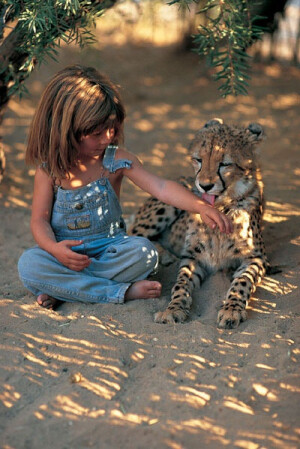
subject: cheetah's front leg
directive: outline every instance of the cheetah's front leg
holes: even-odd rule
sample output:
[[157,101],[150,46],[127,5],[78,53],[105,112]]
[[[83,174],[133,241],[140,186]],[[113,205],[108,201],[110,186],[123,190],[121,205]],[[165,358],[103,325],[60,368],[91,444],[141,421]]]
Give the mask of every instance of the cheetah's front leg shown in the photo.
[[235,272],[233,281],[227,293],[225,301],[218,314],[218,321],[219,327],[231,329],[232,328],[236,328],[239,324],[247,319],[246,307],[251,295],[255,290],[257,285],[261,280],[265,273],[266,269],[266,261],[262,258],[257,257],[248,260]]
[[172,323],[185,321],[189,315],[192,302],[192,292],[195,287],[199,287],[205,277],[205,272],[196,260],[190,258],[182,260],[180,266],[176,282],[172,289],[171,300],[165,311],[162,311],[155,314],[155,322],[160,323]]

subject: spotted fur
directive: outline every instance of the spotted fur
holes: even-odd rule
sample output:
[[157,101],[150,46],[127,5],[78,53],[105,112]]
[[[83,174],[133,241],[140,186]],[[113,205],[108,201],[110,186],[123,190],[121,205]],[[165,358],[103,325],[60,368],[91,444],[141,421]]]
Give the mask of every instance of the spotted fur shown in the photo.
[[192,302],[192,289],[200,287],[206,277],[222,269],[234,269],[233,279],[222,306],[218,314],[218,325],[223,328],[234,328],[247,318],[246,307],[251,296],[264,275],[268,264],[261,229],[261,222],[263,211],[263,186],[257,161],[255,148],[257,143],[263,139],[263,131],[260,125],[252,124],[245,128],[225,125],[219,120],[211,120],[196,135],[190,146],[195,173],[195,179],[181,181],[200,197],[204,191],[215,196],[215,207],[230,217],[233,223],[233,233],[228,235],[221,232],[217,229],[212,230],[203,223],[200,215],[182,211],[162,203],[154,198],[148,199],[138,212],[131,230],[132,235],[141,235],[157,241],[181,260],[176,281],[172,289],[170,302],[166,309],[155,314],[155,321],[159,323],[183,322],[189,315]]

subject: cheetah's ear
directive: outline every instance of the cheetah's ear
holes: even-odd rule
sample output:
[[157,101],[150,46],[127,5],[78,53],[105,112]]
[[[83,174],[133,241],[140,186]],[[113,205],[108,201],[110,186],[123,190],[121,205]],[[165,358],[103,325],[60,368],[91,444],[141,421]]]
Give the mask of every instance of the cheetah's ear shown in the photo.
[[246,131],[249,135],[249,140],[254,143],[259,142],[265,137],[264,131],[261,125],[257,123],[250,123]]
[[210,120],[202,127],[204,128],[208,128],[215,125],[219,125],[223,124],[223,120],[220,118],[215,118]]

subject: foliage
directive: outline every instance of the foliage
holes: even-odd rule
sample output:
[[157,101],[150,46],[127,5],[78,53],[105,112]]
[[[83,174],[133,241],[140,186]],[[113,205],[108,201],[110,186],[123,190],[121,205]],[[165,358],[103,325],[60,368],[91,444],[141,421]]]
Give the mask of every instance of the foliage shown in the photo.
[[[260,39],[265,30],[264,28],[255,24],[261,17],[251,15],[251,10],[256,2],[245,0],[207,0],[201,3],[198,13],[205,16],[205,24],[199,25],[197,34],[194,35],[195,50],[198,54],[207,56],[209,64],[218,70],[214,77],[214,79],[222,82],[219,88],[223,97],[225,97],[230,94],[237,95],[247,95],[247,91],[250,67],[249,64],[250,57],[246,52],[248,47],[255,41]],[[172,0],[170,4],[178,3],[181,6],[187,6],[193,2],[200,3],[196,0]]]
[[[57,50],[62,41],[69,43],[74,42],[81,46],[95,40],[92,31],[96,21],[106,10],[115,4],[118,0],[0,0],[0,108],[7,103],[11,95],[17,92],[21,94],[25,89],[23,82],[30,74],[36,65],[44,62],[47,57],[56,58]],[[259,39],[263,32],[262,28],[255,25],[256,17],[251,17],[248,0],[171,0],[169,4],[177,4],[182,7],[188,8],[191,3],[196,3],[200,8],[198,13],[207,18],[205,24],[199,26],[198,31],[194,38],[197,52],[201,55],[206,55],[211,65],[217,68],[215,79],[221,81],[220,89],[223,96],[230,94],[247,94],[247,81],[249,77],[249,57],[246,52],[247,47],[255,40]]]
[[95,24],[96,19],[101,16],[106,9],[112,6],[117,1],[104,0],[0,0],[0,60],[1,64],[0,75],[0,83],[2,100],[0,104],[7,102],[9,97],[15,93],[24,90],[23,81],[29,76],[36,64],[42,64],[47,56],[55,59],[61,41],[68,43],[75,42],[81,46],[94,40],[91,30]]

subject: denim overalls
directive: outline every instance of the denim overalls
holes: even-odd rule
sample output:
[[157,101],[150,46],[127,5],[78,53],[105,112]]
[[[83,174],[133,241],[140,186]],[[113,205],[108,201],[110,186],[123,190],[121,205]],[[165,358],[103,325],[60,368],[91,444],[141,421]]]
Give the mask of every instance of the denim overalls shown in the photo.
[[[49,253],[37,246],[26,250],[20,258],[18,266],[20,278],[24,284],[34,295],[45,294],[57,299],[70,302],[79,301],[94,303],[122,303],[127,289],[133,282],[144,279],[158,266],[158,254],[154,246],[148,239],[141,237],[132,237],[127,235],[120,205],[117,197],[107,177],[102,176],[97,180],[75,190],[65,190],[58,186],[52,210],[51,225],[57,241],[66,240],[83,240],[83,244],[71,248],[77,252],[88,255],[91,259],[90,265],[81,271],[74,271],[61,264],[58,260]],[[111,173],[122,168],[130,169],[132,162],[128,160],[115,160],[116,146],[108,145],[103,160],[103,167]]]

